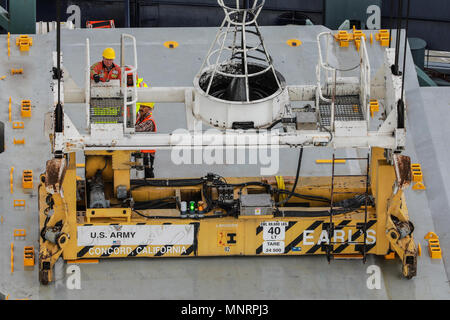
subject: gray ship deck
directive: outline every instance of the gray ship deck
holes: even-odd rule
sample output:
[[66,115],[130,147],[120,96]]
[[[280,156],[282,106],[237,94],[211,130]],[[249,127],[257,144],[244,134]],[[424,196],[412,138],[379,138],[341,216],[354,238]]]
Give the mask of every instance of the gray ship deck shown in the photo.
[[[406,155],[411,156],[413,163],[422,163],[426,191],[406,190],[406,197],[410,215],[415,227],[415,241],[422,245],[422,255],[418,261],[418,275],[411,280],[402,279],[399,261],[370,256],[366,265],[359,261],[333,261],[329,265],[324,256],[278,257],[178,258],[164,259],[126,259],[100,260],[99,264],[81,266],[81,290],[67,290],[64,279],[65,269],[62,264],[56,266],[57,281],[49,286],[40,286],[38,280],[38,266],[31,271],[24,270],[22,255],[24,245],[33,245],[38,248],[37,180],[51,154],[48,140],[43,133],[44,114],[51,106],[52,97],[50,91],[52,59],[51,54],[55,47],[55,33],[33,36],[33,46],[28,54],[21,54],[14,45],[15,35],[12,39],[12,56],[8,60],[6,52],[6,36],[0,36],[0,48],[4,48],[0,68],[0,75],[8,75],[5,80],[0,81],[0,95],[4,106],[0,118],[5,124],[6,151],[1,155],[0,214],[4,220],[0,227],[0,292],[13,299],[282,299],[450,299],[449,277],[450,265],[449,221],[450,217],[450,170],[448,164],[450,157],[448,145],[450,113],[450,90],[443,88],[419,88],[409,51],[406,77],[407,123],[408,133]],[[160,28],[162,29],[62,30],[63,63],[77,84],[83,86],[84,54],[85,37],[90,37],[92,62],[100,58],[103,47],[112,46],[118,49],[122,32],[133,34],[138,42],[139,75],[151,86],[190,86],[216,33],[217,28]],[[317,59],[316,35],[327,29],[320,26],[288,26],[284,27],[263,27],[262,31],[268,51],[274,59],[275,66],[285,77],[288,84],[314,84]],[[170,151],[157,153],[155,165],[156,177],[197,177],[213,171],[224,176],[258,176],[260,167],[256,165],[193,165],[177,166],[170,161]],[[185,127],[185,114],[183,106],[178,104],[158,104],[153,112],[160,132],[168,132]],[[331,175],[331,168],[314,163],[316,159],[329,159],[334,151],[328,148],[307,148],[304,153],[301,175]],[[32,119],[25,119],[25,130],[13,130],[8,120],[7,104],[10,95],[13,102],[13,120],[20,120],[19,104],[21,99],[31,99],[33,106]],[[279,175],[294,175],[298,156],[298,149],[281,149]],[[440,237],[444,258],[440,260],[431,260],[427,252],[427,241],[422,238],[430,231],[435,231]],[[367,289],[367,267],[374,264],[381,268],[383,277],[380,291]],[[84,106],[66,104],[65,111],[77,126],[82,127],[84,119]],[[376,43],[368,46],[373,75],[383,59],[383,48]],[[33,169],[35,189],[24,193],[21,187],[21,174],[24,169]],[[348,68],[356,56],[356,50],[351,46],[336,53]],[[357,163],[339,166],[341,173],[356,173],[364,169],[363,164]],[[367,150],[344,149],[335,151],[338,156],[364,156]],[[13,239],[14,228],[25,228],[27,232],[26,240]],[[13,240],[15,247],[15,272],[10,272],[10,244]],[[304,43],[296,49],[286,46],[285,41],[293,38],[299,39]],[[181,45],[172,51],[161,45],[167,40],[178,41]],[[13,199],[26,199],[26,208],[22,210],[13,208]],[[9,191],[9,176],[11,165],[14,169],[14,194]],[[11,67],[24,69],[24,75],[10,76]],[[26,145],[13,145],[13,138],[20,139],[25,137]]]

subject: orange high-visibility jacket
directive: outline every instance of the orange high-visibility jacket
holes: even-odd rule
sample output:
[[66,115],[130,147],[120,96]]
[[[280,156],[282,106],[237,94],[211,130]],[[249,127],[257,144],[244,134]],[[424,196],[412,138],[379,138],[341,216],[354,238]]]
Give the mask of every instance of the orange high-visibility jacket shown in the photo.
[[[151,132],[156,132],[157,130],[156,124],[153,118],[152,119],[152,114],[150,114],[142,120],[139,119],[139,117],[136,121],[136,125],[139,124],[150,121],[153,123],[153,131]],[[146,153],[155,154],[155,150],[141,150],[142,153]]]
[[92,65],[90,70],[91,80],[95,76],[93,75],[98,74],[100,78],[100,81],[105,82],[112,80],[121,79],[121,68],[115,64],[113,63],[111,70],[109,71],[103,63],[103,60]]

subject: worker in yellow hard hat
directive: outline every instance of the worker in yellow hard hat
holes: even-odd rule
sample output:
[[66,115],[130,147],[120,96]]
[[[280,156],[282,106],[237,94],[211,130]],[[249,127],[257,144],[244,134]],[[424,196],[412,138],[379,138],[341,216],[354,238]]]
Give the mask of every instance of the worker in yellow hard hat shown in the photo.
[[[141,103],[137,109],[138,113],[135,125],[136,132],[156,132],[157,130],[156,123],[152,116],[152,112],[154,107],[154,103]],[[143,157],[145,173],[145,178],[154,178],[154,170],[155,150],[141,150],[140,152]]]
[[[152,112],[154,108],[155,102],[144,102],[142,103],[136,103],[136,111],[137,113],[135,127],[136,132],[156,132],[157,130],[156,123],[152,116]],[[141,150],[140,153],[143,158],[145,173],[145,178],[154,178],[154,170],[155,150]],[[144,82],[143,78],[137,78],[137,87],[143,88],[147,88],[149,86]]]
[[106,48],[103,52],[103,60],[92,65],[90,69],[91,73],[91,79],[98,83],[99,81],[106,82],[113,80],[121,80],[121,70],[120,66],[116,65],[114,62],[115,56],[115,52],[113,48]]

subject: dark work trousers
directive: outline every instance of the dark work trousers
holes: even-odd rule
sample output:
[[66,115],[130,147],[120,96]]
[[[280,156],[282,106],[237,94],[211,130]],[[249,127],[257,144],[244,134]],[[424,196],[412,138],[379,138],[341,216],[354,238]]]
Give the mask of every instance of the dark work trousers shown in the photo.
[[145,173],[145,178],[154,178],[154,172],[153,170],[155,155],[151,153],[143,153],[143,161]]

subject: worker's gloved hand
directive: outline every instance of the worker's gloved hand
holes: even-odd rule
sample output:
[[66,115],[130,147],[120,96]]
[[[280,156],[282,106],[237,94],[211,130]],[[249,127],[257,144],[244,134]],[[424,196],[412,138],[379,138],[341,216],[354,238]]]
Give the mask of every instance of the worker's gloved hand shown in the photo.
[[100,81],[100,78],[98,74],[95,74],[93,77],[93,78],[96,84],[97,83]]

